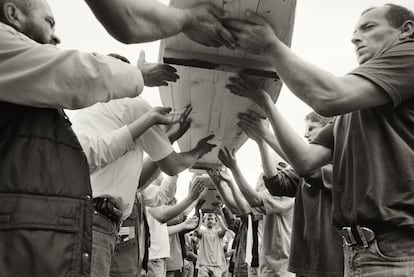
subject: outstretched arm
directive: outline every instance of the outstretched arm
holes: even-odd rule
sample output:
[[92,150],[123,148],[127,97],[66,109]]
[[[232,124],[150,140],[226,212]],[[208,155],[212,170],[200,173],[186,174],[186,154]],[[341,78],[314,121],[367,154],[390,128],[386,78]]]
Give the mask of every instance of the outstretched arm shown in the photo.
[[175,175],[188,168],[195,164],[199,159],[207,153],[211,151],[216,145],[207,142],[212,139],[215,135],[211,135],[201,139],[194,148],[187,152],[183,152],[179,153],[173,152],[165,158],[157,162],[156,162],[162,171],[169,175]]
[[227,148],[219,149],[219,159],[224,165],[230,169],[237,184],[241,192],[251,207],[258,207],[264,205],[259,193],[258,193],[250,186],[242,173],[239,167],[234,154],[234,150],[230,152]]
[[[250,206],[249,204],[236,186],[231,179],[227,172],[222,172],[219,170],[209,170],[208,173],[211,178],[217,181],[213,181],[217,189],[222,196],[223,200],[227,205],[226,201],[223,199],[228,199],[230,202],[229,204],[235,205],[236,210],[238,214],[242,215],[250,213]],[[224,186],[227,184],[228,188]],[[228,192],[230,188],[230,193]],[[220,182],[218,183],[215,182]]]
[[322,166],[330,162],[332,157],[332,150],[319,145],[312,144],[308,144],[300,137],[297,134],[279,112],[273,102],[269,94],[262,89],[248,82],[242,78],[238,77],[236,78],[230,78],[231,84],[226,85],[233,93],[248,98],[263,108],[274,130],[274,133],[278,143],[288,163],[301,175],[305,175]]
[[[118,159],[128,152],[134,149],[135,145],[134,141],[146,131],[147,129],[156,124],[164,124],[168,125],[176,123],[178,120],[172,120],[168,115],[172,108],[160,107],[154,107],[131,123],[103,136],[90,136],[86,134],[89,132],[82,130],[82,124],[77,125],[77,116],[74,120],[74,126],[73,128],[86,155],[89,167],[91,173],[102,168]],[[83,115],[79,114],[79,118]]]
[[179,215],[189,206],[193,203],[204,190],[204,185],[200,182],[196,182],[190,189],[189,194],[184,199],[173,206],[153,208],[149,209],[151,215],[161,223],[165,223],[175,217]]
[[157,40],[169,37],[184,31],[190,39],[208,46],[218,47],[224,45],[232,48],[235,44],[233,37],[222,25],[218,19],[224,14],[220,9],[215,6],[207,4],[198,5],[190,9],[179,9],[167,6],[157,1],[137,0],[85,0],[97,18],[111,35],[118,40],[124,43],[137,43]]
[[174,225],[168,226],[168,230],[169,236],[173,235],[182,231],[185,231],[190,230],[196,228],[196,227],[198,223],[198,218],[196,217],[188,217],[184,222]]

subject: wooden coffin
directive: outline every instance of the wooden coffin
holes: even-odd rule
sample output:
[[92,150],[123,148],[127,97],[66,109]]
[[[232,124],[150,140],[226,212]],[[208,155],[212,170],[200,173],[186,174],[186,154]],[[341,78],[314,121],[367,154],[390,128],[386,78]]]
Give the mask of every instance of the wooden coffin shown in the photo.
[[[183,109],[186,105],[191,104],[193,110],[191,115],[192,125],[190,129],[178,142],[181,151],[186,151],[194,147],[200,139],[213,133],[216,137],[211,141],[218,145],[212,152],[206,155],[195,165],[193,169],[222,167],[216,155],[221,147],[225,147],[238,150],[247,138],[237,125],[237,114],[251,109],[260,113],[260,108],[247,99],[231,94],[225,87],[229,77],[233,76],[242,71],[259,80],[276,102],[282,84],[267,57],[248,54],[239,50],[230,50],[224,47],[218,48],[206,47],[189,40],[183,33],[162,41],[160,48],[160,61],[172,65],[177,68],[180,79],[166,87],[160,87],[160,95],[164,106],[169,106],[178,111]],[[279,38],[286,44],[290,46],[294,21],[296,0],[209,0],[231,16],[243,19],[247,8],[265,17],[269,21]],[[171,0],[170,5],[181,8],[187,8],[197,3],[205,3],[205,0]]]

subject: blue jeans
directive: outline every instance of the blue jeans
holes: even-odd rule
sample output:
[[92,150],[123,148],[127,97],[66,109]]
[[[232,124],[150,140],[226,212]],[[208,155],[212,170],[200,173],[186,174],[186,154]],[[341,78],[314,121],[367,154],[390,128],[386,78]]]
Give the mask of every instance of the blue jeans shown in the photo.
[[109,277],[112,260],[114,256],[115,250],[116,240],[118,232],[118,228],[117,225],[110,221],[105,217],[95,212],[93,216],[92,248],[91,274],[89,275],[92,277]]
[[370,243],[367,248],[359,247],[351,247],[344,245],[344,277],[364,277],[368,276],[373,277],[401,277],[414,276],[414,235],[409,236],[402,234],[401,236],[397,231],[389,235],[385,234],[381,238],[375,239]]

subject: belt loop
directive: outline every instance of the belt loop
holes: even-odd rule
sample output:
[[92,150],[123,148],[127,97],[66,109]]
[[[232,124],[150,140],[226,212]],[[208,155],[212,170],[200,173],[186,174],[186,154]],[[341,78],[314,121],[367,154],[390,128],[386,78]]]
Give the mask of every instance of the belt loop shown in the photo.
[[361,240],[363,248],[367,248],[368,246],[368,242],[366,238],[364,233],[363,233],[361,228],[360,225],[356,225],[356,229]]

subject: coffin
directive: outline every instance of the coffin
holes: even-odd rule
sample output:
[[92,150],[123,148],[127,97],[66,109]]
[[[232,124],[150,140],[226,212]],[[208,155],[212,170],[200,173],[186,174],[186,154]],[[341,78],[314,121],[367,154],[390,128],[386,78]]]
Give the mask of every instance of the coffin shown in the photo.
[[[247,99],[231,94],[225,87],[229,77],[233,76],[242,71],[260,82],[264,88],[271,94],[275,102],[277,98],[282,84],[268,58],[261,56],[248,54],[239,50],[230,50],[224,47],[218,48],[205,47],[190,40],[183,33],[162,41],[160,48],[160,61],[173,65],[177,69],[180,79],[175,83],[171,83],[165,87],[160,87],[160,95],[164,106],[169,106],[178,112],[190,103],[193,108],[191,129],[177,142],[181,151],[187,151],[194,147],[199,140],[207,135],[214,134],[215,138],[211,141],[218,146],[211,152],[203,157],[192,169],[216,168],[221,166],[217,156],[219,149],[225,147],[238,150],[247,139],[245,135],[237,125],[237,114],[250,109],[262,113],[259,107]],[[230,16],[243,19],[247,8],[265,17],[270,23],[278,36],[285,44],[290,46],[294,21],[296,0],[176,0],[171,0],[170,5],[181,8],[187,8],[197,3],[211,2],[222,8]]]

